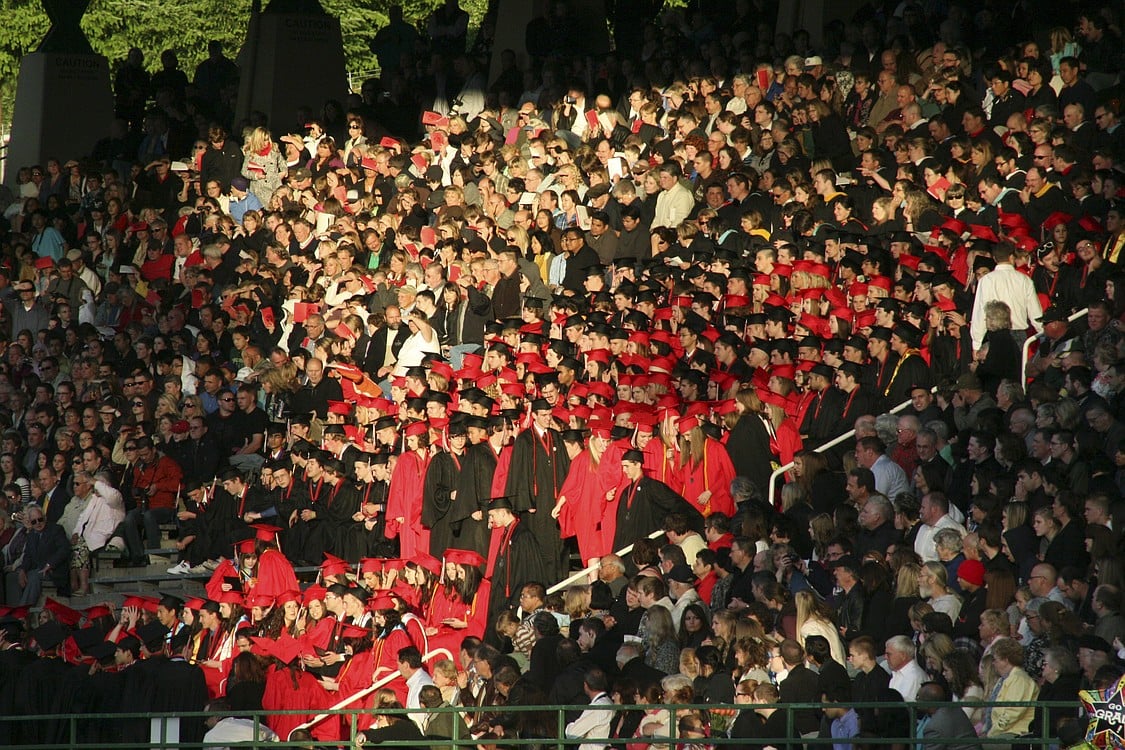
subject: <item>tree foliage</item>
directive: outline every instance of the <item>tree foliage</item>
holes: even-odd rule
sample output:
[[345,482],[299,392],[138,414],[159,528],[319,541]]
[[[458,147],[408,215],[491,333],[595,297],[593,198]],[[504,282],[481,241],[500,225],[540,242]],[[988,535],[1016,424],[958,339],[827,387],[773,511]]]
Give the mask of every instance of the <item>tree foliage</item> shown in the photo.
[[[206,57],[208,41],[222,41],[230,56],[234,58],[244,42],[252,0],[93,0],[82,21],[82,26],[94,49],[108,59],[112,69],[122,61],[132,46],[144,50],[146,67],[155,71],[160,67],[160,53],[166,49],[175,49],[181,66],[190,76],[196,65]],[[341,20],[347,65],[350,71],[369,73],[378,69],[377,61],[369,48],[369,42],[387,22],[387,8],[401,4],[407,21],[424,25],[424,20],[443,0],[367,0],[363,2],[348,0],[321,0],[323,7]],[[0,95],[3,101],[3,120],[9,123],[20,59],[26,54],[34,51],[51,25],[39,0],[0,0]],[[488,0],[464,0],[461,5],[470,13],[473,27],[479,24]]]

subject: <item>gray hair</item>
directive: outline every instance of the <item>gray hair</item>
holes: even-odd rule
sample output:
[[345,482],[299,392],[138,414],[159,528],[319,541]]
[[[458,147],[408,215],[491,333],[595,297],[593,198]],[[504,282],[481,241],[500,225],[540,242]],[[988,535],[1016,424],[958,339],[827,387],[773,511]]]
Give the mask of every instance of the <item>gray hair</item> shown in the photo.
[[873,495],[867,501],[867,505],[872,507],[884,521],[892,520],[895,512],[893,504],[884,495]]
[[946,528],[937,532],[934,536],[934,540],[935,546],[939,548],[955,554],[960,553],[963,549],[962,539],[960,534],[956,529]]
[[886,641],[886,648],[913,659],[916,654],[916,649],[914,644],[908,637],[901,635],[896,635]]

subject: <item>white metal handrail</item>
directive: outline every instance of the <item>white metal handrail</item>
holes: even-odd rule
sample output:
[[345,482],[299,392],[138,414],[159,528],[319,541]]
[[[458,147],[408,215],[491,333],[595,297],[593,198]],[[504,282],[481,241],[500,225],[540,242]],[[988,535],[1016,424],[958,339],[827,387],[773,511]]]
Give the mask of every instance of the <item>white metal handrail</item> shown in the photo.
[[[773,470],[769,479],[767,496],[768,502],[773,503],[777,478],[794,467],[794,461]],[[814,452],[821,453],[855,436],[855,428],[814,449]],[[908,399],[892,408],[886,413],[895,414],[903,410],[912,402]],[[931,389],[931,393],[936,392],[936,386]]]
[[[1021,387],[1026,388],[1028,382],[1027,375],[1027,369],[1029,362],[1029,355],[1030,347],[1037,338],[1036,336],[1031,336],[1024,341],[1022,349],[1021,364]],[[1072,322],[1086,316],[1090,309],[1087,307],[1070,315],[1067,320],[1068,323]]]
[[[590,565],[547,589],[548,594],[554,593],[563,589],[585,577],[589,576],[599,569],[600,562]],[[630,544],[614,553],[620,557],[629,554],[635,545]],[[664,530],[658,529],[648,536],[649,539],[656,539],[665,534]]]
[[[346,708],[350,704],[364,698],[398,678],[402,676],[399,670],[395,671],[377,680],[370,686],[359,691],[329,707],[329,712]],[[333,714],[327,713],[321,713],[294,728],[285,740],[289,741],[293,733],[299,730],[307,729]],[[452,653],[443,647],[429,652],[422,657],[424,662],[428,662],[439,656],[452,660]]]

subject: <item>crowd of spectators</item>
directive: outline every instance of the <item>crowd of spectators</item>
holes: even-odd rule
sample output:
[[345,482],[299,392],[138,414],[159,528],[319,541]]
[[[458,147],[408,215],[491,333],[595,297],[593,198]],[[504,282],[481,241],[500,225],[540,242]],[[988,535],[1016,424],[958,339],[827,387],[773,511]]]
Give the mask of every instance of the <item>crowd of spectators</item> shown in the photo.
[[[181,722],[183,739],[235,740],[255,731],[245,715],[261,708],[305,711],[266,719],[272,736],[330,742],[349,735],[346,720],[304,720],[386,677],[383,688],[358,700],[360,742],[475,736],[482,747],[555,736],[555,713],[506,707],[570,706],[566,736],[635,749],[672,734],[701,749],[717,736],[792,748],[817,735],[854,748],[880,736],[961,749],[1045,733],[1064,748],[1082,741],[1077,690],[1113,686],[1124,674],[1125,359],[1120,14],[1093,3],[1037,9],[874,3],[822,33],[774,34],[776,7],[742,0],[658,13],[643,2],[615,4],[615,54],[582,57],[582,24],[559,1],[526,29],[533,57],[523,70],[507,52],[496,81],[485,78],[494,15],[466,49],[468,15],[447,1],[420,32],[395,12],[372,44],[384,70],[350,99],[296,112],[295,124],[229,120],[239,72],[216,43],[190,82],[169,50],[152,76],[135,49],[116,74],[117,123],[92,153],[23,166],[3,217],[0,497],[0,716],[213,709],[209,725]],[[95,557],[139,567],[170,544],[176,563],[155,576],[178,593],[128,597],[118,606],[91,600]],[[85,722],[80,737],[94,743],[147,740],[147,720]],[[0,722],[0,740],[29,745],[67,737],[65,723]],[[973,706],[967,702],[1073,700],[1074,709]],[[931,701],[914,724],[900,702]],[[785,703],[821,703],[786,719]]]

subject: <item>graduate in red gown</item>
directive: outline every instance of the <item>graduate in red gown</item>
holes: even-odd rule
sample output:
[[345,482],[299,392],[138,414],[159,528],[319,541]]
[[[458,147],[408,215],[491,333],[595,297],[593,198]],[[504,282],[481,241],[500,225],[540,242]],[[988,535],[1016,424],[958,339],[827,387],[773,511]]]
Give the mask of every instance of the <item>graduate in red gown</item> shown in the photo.
[[[373,681],[374,663],[371,628],[345,624],[339,629],[345,652],[349,657],[334,677],[321,676],[319,682],[322,692],[317,709],[323,710],[335,706],[354,694],[371,686]],[[339,715],[329,717],[321,722],[333,728],[325,727],[324,732],[333,735],[332,739],[342,739],[348,735],[348,716]],[[349,703],[340,708],[358,709],[370,706],[371,695]],[[357,725],[362,729],[370,725],[371,717],[367,713],[357,716]]]
[[764,416],[767,429],[770,433],[770,450],[780,465],[786,465],[792,462],[795,454],[801,450],[803,446],[798,427],[794,419],[788,417],[784,410],[784,397],[769,391],[759,393],[764,407],[767,412]]
[[326,591],[322,586],[315,584],[305,590],[302,599],[302,609],[298,616],[298,628],[304,630],[299,638],[307,652],[315,653],[315,648],[326,650],[332,637],[335,620],[327,611],[324,605],[324,598]]
[[429,530],[424,527],[421,519],[424,482],[430,459],[428,428],[424,422],[413,422],[405,428],[407,451],[399,457],[391,477],[388,495],[386,517],[386,535],[388,539],[400,538],[400,555],[405,559],[412,559],[419,553],[429,553]]
[[684,417],[679,420],[677,427],[681,440],[680,457],[681,477],[680,494],[699,510],[705,517],[714,512],[721,512],[731,517],[734,513],[734,504],[729,485],[736,475],[728,453],[721,443],[704,435],[697,417]]
[[[373,681],[377,682],[398,672],[397,656],[401,649],[412,644],[411,639],[401,621],[401,617],[392,598],[386,595],[380,595],[373,600],[369,608],[372,612],[375,629],[375,639],[372,648]],[[384,686],[394,691],[400,702],[405,705],[408,691],[405,679],[400,675]],[[367,698],[367,705],[371,705],[371,699]]]
[[578,454],[571,463],[567,477],[562,486],[553,513],[558,518],[563,539],[577,536],[581,560],[587,562],[611,551],[603,538],[601,527],[607,501],[612,498],[621,477],[620,460],[621,450],[610,447],[610,425],[596,423],[592,428],[587,449]]
[[459,657],[461,641],[467,636],[482,637],[487,623],[490,582],[483,578],[484,557],[472,550],[448,549],[445,554],[444,576],[440,585],[435,588],[426,617],[426,633],[428,640],[428,647],[431,651],[441,648],[447,649],[456,661]]
[[[302,714],[272,715],[265,718],[266,723],[283,741],[287,740],[293,729],[312,718],[319,710],[321,687],[311,673],[301,669],[299,660],[302,653],[313,653],[297,640],[283,633],[276,641],[265,638],[254,637],[254,652],[276,659],[266,671],[265,688],[262,699],[262,707],[267,711],[293,710],[306,712]],[[335,740],[331,727],[326,728],[323,721],[309,729],[315,739],[329,741]]]

